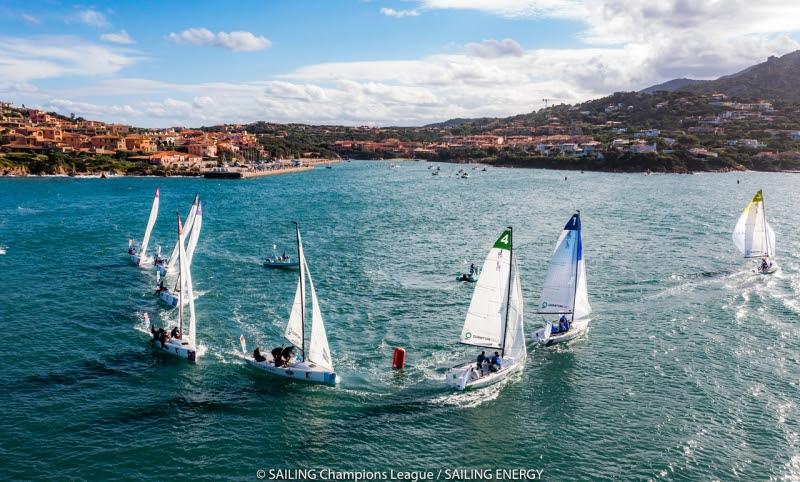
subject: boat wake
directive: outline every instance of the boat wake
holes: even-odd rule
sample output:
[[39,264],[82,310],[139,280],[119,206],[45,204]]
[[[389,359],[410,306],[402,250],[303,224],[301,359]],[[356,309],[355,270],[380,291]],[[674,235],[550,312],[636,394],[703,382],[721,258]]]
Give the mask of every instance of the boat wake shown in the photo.
[[516,373],[498,382],[498,383],[480,389],[467,391],[453,392],[431,399],[429,403],[433,405],[454,407],[461,408],[474,408],[492,402],[497,399],[500,393],[506,384],[516,381],[520,378],[521,373]]

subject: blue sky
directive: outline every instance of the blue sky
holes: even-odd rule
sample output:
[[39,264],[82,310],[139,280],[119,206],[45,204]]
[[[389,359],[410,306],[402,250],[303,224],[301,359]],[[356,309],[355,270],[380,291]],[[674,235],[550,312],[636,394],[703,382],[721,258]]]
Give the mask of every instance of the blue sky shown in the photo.
[[106,4],[60,1],[0,1],[0,99],[93,118],[145,126],[202,125],[225,122],[269,121],[385,125],[418,125],[454,117],[516,114],[542,107],[544,97],[573,103],[620,90],[633,90],[677,76],[714,77],[798,48],[796,33],[800,28],[800,8],[790,1],[764,0],[756,6],[743,0],[711,0],[707,2],[623,0],[316,0],[273,0],[226,2],[111,2]]

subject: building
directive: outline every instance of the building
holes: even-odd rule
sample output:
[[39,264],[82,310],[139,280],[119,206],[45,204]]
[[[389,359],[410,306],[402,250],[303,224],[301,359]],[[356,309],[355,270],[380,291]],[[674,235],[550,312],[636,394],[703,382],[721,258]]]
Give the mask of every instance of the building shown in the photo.
[[150,163],[158,165],[165,168],[200,168],[202,161],[202,157],[194,154],[174,151],[163,151],[150,155],[148,158]]
[[91,137],[90,143],[93,148],[98,149],[102,149],[108,151],[114,151],[125,150],[126,148],[125,140],[123,138],[113,135],[99,135]]
[[202,157],[216,157],[217,153],[217,145],[213,143],[209,142],[196,142],[190,144],[187,146],[189,153]]

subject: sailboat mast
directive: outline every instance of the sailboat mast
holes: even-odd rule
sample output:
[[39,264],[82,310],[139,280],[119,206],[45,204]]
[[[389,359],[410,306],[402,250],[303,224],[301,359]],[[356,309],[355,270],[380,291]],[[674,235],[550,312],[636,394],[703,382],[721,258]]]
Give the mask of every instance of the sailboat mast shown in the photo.
[[766,248],[766,255],[769,256],[770,254],[769,238],[767,229],[766,207],[762,189],[760,190],[761,194],[763,226],[764,244]]
[[296,228],[297,252],[300,271],[300,294],[301,302],[300,306],[301,312],[301,354],[304,361],[305,361],[305,325],[304,312],[305,300],[303,276],[304,263],[301,254],[300,239],[299,224],[293,221]]
[[509,251],[510,252],[509,259],[509,271],[507,289],[506,309],[505,318],[505,327],[503,337],[503,341],[501,349],[501,356],[504,357],[505,355],[506,342],[508,327],[508,321],[510,305],[510,298],[512,287],[511,282],[512,284],[513,255],[513,233],[512,228],[510,225],[508,228],[510,236]]
[[[182,326],[183,318],[183,292],[181,284],[183,283],[183,268],[185,261],[180,254],[182,250],[179,249],[179,254],[178,252],[179,260],[178,258],[179,266],[179,273],[177,285],[178,293],[179,322],[179,332],[183,333],[183,324]],[[180,214],[176,212],[178,224],[178,236],[179,242],[182,235],[182,227],[180,218]]]
[[[578,257],[579,253],[579,249],[582,249],[582,242],[580,229],[577,229],[577,239],[575,247],[575,279],[573,295],[573,299],[571,308],[572,314],[571,318],[571,322],[575,322],[575,304],[577,296],[578,285],[579,261]],[[579,227],[580,219],[580,212],[578,209],[576,223]]]

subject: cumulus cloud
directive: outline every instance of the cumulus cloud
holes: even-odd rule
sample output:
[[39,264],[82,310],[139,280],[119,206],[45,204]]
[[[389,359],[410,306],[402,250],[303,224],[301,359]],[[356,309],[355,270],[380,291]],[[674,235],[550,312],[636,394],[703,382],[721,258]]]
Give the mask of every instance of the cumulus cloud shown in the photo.
[[392,8],[384,7],[380,9],[380,13],[386,16],[394,17],[398,18],[409,17],[415,17],[420,15],[418,10],[414,9],[410,9],[398,10]]
[[72,19],[90,26],[98,28],[105,28],[111,25],[103,14],[91,8],[79,12],[72,16]]
[[251,32],[243,31],[221,32],[215,33],[205,28],[190,28],[178,33],[173,32],[168,35],[168,39],[178,44],[184,44],[202,46],[210,46],[224,48],[236,52],[256,51],[265,49],[271,47],[271,41],[265,37],[261,36],[257,36]]
[[127,45],[134,44],[135,40],[124,30],[120,30],[119,32],[112,32],[103,34],[100,36],[101,40],[107,41],[108,42]]
[[486,58],[494,58],[506,56],[522,56],[524,52],[521,46],[517,42],[509,38],[502,40],[489,39],[478,43],[469,43],[465,45],[465,51],[468,55]]

